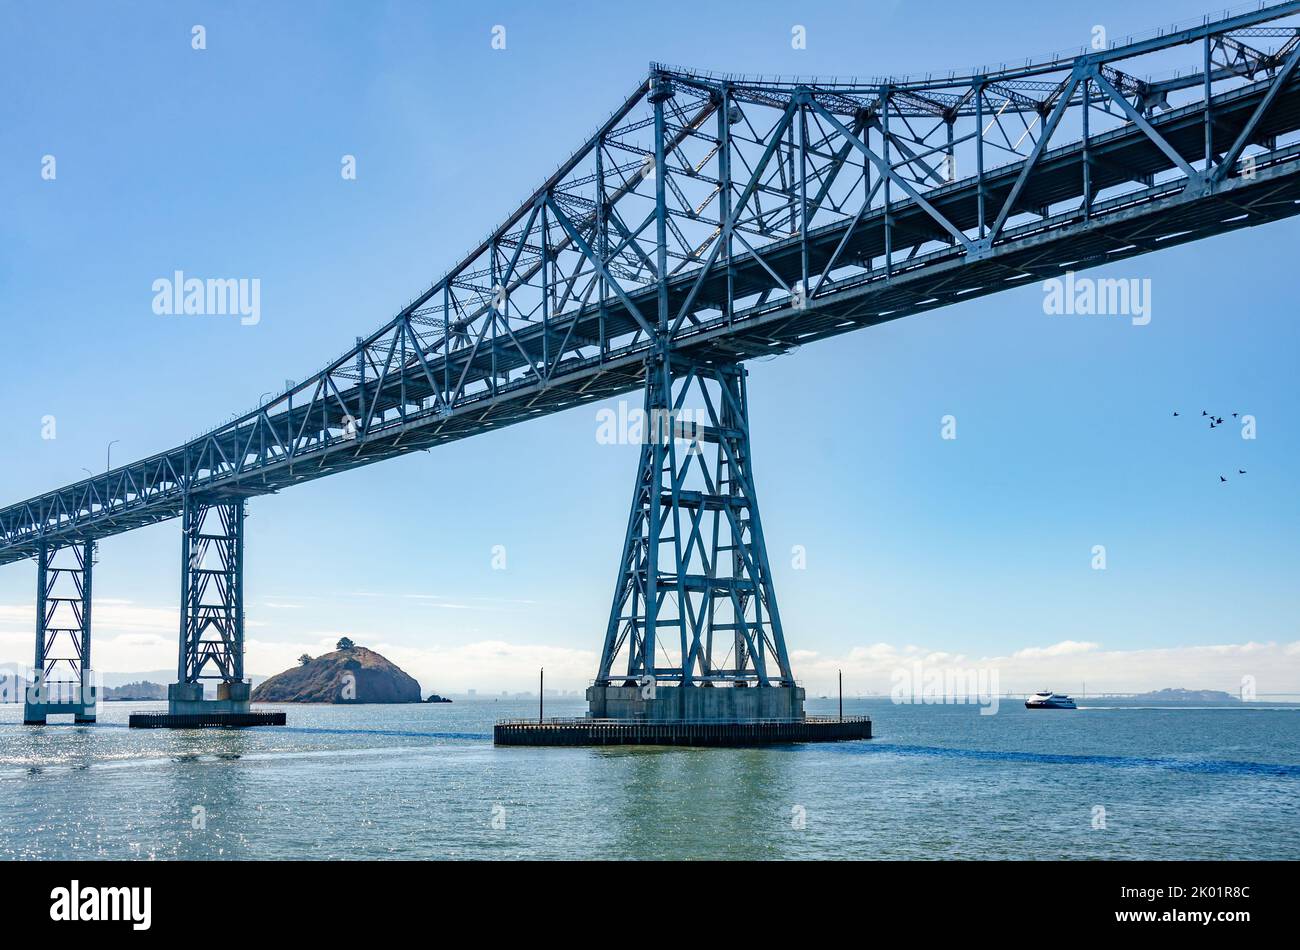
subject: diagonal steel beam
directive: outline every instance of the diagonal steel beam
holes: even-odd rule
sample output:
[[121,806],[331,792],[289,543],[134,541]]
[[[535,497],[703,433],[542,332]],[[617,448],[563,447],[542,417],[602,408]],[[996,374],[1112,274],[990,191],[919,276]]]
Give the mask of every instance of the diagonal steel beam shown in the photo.
[[653,331],[640,310],[615,278],[609,272],[605,264],[581,236],[568,217],[548,195],[545,199],[547,205],[555,215],[557,222],[582,253],[598,271],[638,323],[647,334],[653,335]]
[[1213,181],[1222,181],[1235,164],[1264,117],[1271,109],[1280,91],[1288,83],[1300,60],[1300,44],[1289,55],[1264,97],[1230,149],[1211,175]]
[[1163,153],[1191,179],[1199,179],[1200,175],[1182,156],[1151,124],[1102,74],[1100,70],[1094,68],[1090,72],[1091,78],[1106,95],[1117,104],[1129,119],[1134,122]]
[[[781,137],[792,121],[796,112],[795,103],[792,98],[787,104],[782,116],[769,132],[767,145],[741,195],[734,205],[731,213],[723,226],[723,239],[716,241],[711,251],[671,327],[670,338],[676,334],[682,324],[720,251],[726,244],[726,234],[733,232],[750,198],[756,190],[770,160],[781,143]],[[731,187],[728,181],[723,187]]]
[[899,186],[901,190],[928,214],[971,253],[976,248],[969,238],[940,212],[905,179],[894,171],[892,167],[873,151],[822,105],[813,98],[810,105],[830,124],[835,128],[873,163],[880,174]]
[[1074,76],[1062,92],[1042,130],[1041,134],[1015,182],[986,239],[990,245],[999,235],[1047,144],[1067,109],[1073,96],[1073,92],[1081,77]]

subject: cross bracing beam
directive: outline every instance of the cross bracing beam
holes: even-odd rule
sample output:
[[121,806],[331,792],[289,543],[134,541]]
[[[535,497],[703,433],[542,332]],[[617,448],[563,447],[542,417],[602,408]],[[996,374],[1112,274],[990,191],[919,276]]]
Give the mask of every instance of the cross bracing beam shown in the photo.
[[752,80],[657,66],[596,133],[460,263],[356,346],[276,399],[176,448],[0,510],[0,563],[36,556],[39,544],[93,539],[180,515],[187,494],[218,501],[246,497],[641,388],[646,355],[664,346],[698,362],[736,362],[1052,275],[1294,215],[1300,198],[1300,80],[1295,70],[1300,0],[1103,50],[972,75],[911,81]]
[[27,724],[45,724],[50,714],[72,714],[77,723],[95,722],[96,717],[97,693],[91,666],[91,629],[92,579],[95,551],[95,542],[75,542],[60,547],[42,543],[37,552],[36,640],[35,657],[24,701],[23,721]]
[[94,553],[93,541],[59,548],[46,545],[38,552],[37,630],[36,653],[33,671],[42,678],[44,686],[51,690],[71,684],[79,692],[83,685],[83,674],[90,670],[91,606],[91,582]]
[[212,503],[191,495],[186,501],[182,515],[181,613],[178,664],[178,683],[187,684],[210,678],[228,682],[243,682],[244,628],[243,539],[245,503],[243,498]]

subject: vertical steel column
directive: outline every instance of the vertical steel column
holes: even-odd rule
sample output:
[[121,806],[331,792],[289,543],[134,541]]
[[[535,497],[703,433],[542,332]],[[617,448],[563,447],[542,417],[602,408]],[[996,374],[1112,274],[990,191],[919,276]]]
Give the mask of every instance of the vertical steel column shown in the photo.
[[442,340],[443,352],[443,405],[450,410],[452,394],[451,383],[451,349],[449,313],[450,309],[450,279],[444,281],[443,290],[443,336]]
[[974,86],[976,102],[976,155],[978,231],[980,240],[984,239],[986,232],[985,188],[984,175],[984,152],[983,87],[980,81],[976,80]]
[[596,250],[602,267],[598,269],[598,294],[599,298],[598,327],[599,360],[603,364],[608,354],[608,349],[606,329],[608,289],[604,269],[608,262],[609,255],[605,181],[603,160],[604,148],[604,139],[603,135],[597,140],[595,148],[596,204],[595,212],[597,241]]
[[232,507],[233,528],[235,535],[234,547],[235,563],[233,573],[234,589],[233,593],[236,643],[236,648],[233,653],[232,663],[233,681],[244,682],[244,642],[245,620],[244,585],[244,523],[246,515],[246,501],[240,498]]
[[956,181],[958,176],[956,164],[954,134],[955,117],[946,119],[946,134],[947,144],[946,151],[948,164],[947,173],[945,177],[946,182],[950,183]]
[[180,588],[180,599],[181,607],[179,621],[177,683],[182,684],[188,682],[189,634],[188,630],[189,614],[191,569],[195,555],[191,539],[191,524],[195,514],[195,504],[191,495],[187,492],[184,498],[181,519],[181,546],[182,550]]
[[84,702],[84,690],[89,689],[91,685],[86,682],[87,676],[91,671],[91,645],[92,627],[91,618],[93,567],[96,542],[88,540],[83,543],[82,558],[82,603],[81,607],[82,619],[80,679],[82,685]]
[[721,239],[724,243],[721,252],[723,258],[726,276],[726,292],[725,311],[728,324],[734,320],[734,283],[732,217],[731,145],[730,138],[731,114],[731,97],[730,86],[723,86],[718,122],[719,154],[718,159],[720,190],[719,214],[723,229]]
[[647,450],[651,479],[646,497],[647,537],[645,545],[644,626],[642,633],[642,672],[652,679],[657,679],[656,645],[661,597],[659,586],[659,552],[663,521],[663,507],[661,503],[661,489],[664,470],[664,444],[657,431],[656,419],[671,408],[671,367],[668,359],[660,359],[647,370],[647,376],[654,378],[647,391],[648,410],[645,425],[649,442]]
[[[292,472],[297,442],[297,432],[293,420],[293,386],[289,386],[286,401],[286,417],[285,421],[288,450],[289,466]],[[188,483],[189,474],[188,469],[185,476]]]
[[801,208],[800,223],[801,285],[802,300],[806,298],[811,289],[809,281],[809,260],[810,256],[808,240],[809,216],[807,193],[807,172],[808,128],[806,107],[801,101],[799,108],[800,143],[799,148],[799,199]]
[[1204,82],[1203,86],[1204,102],[1204,157],[1205,163],[1204,172],[1208,175],[1213,167],[1213,122],[1212,97],[1212,56],[1211,37],[1208,33],[1204,39],[1203,54],[1203,60]]
[[366,358],[364,342],[364,338],[359,336],[355,338],[358,351],[356,361],[356,370],[358,378],[358,403],[360,418],[353,422],[359,436],[363,436],[368,425],[369,415],[367,410],[366,391]]
[[1092,196],[1091,179],[1090,123],[1089,116],[1090,110],[1091,78],[1085,77],[1082,81],[1082,160],[1083,182],[1083,216],[1085,220],[1089,219],[1091,214],[1091,200]]
[[664,104],[674,94],[670,82],[657,75],[652,81],[650,97],[654,109],[655,161],[657,320],[656,354],[647,365],[647,427],[650,431],[649,457],[653,478],[647,514],[649,543],[646,551],[644,596],[645,626],[642,632],[642,671],[652,680],[657,679],[656,642],[662,596],[659,584],[659,539],[662,533],[663,513],[657,487],[661,482],[665,464],[665,443],[655,430],[657,413],[671,410],[671,378],[667,240],[666,135]]
[[408,366],[407,345],[407,338],[411,331],[410,326],[410,315],[406,314],[403,318],[399,333],[400,357],[400,365],[402,369],[400,376],[399,414],[402,422],[406,423],[408,406],[407,389]]
[[661,77],[656,76],[652,81],[651,99],[654,109],[655,155],[654,159],[656,216],[656,261],[658,289],[658,330],[661,335],[660,344],[665,346],[669,323],[667,258],[667,238],[665,121],[663,103],[673,95],[671,85]]
[[885,172],[885,179],[883,183],[884,195],[884,213],[885,265],[886,277],[892,276],[892,250],[893,224],[891,210],[891,175],[892,169],[889,128],[889,87],[879,89],[882,100],[882,156]]
[[[863,156],[862,160],[863,178],[863,203],[864,209],[869,205],[873,197],[871,178],[873,163]],[[863,144],[869,152],[871,143],[871,122],[864,119],[861,132]]]
[[37,588],[36,609],[36,639],[33,669],[41,678],[41,683],[44,687],[46,659],[46,594],[48,583],[48,573],[50,550],[47,542],[42,540],[38,547],[36,584]]
[[491,308],[490,328],[491,332],[490,365],[490,376],[489,389],[494,397],[498,392],[497,347],[498,321],[504,319],[508,322],[509,294],[501,280],[499,269],[499,247],[498,242],[495,237],[490,244],[490,270],[494,296],[501,287],[502,303],[500,311],[495,305]]
[[550,324],[551,298],[554,291],[551,279],[551,261],[549,245],[549,226],[546,203],[543,202],[540,209],[541,276],[542,298],[541,302],[542,312],[542,362],[544,376],[549,377],[551,371],[550,350]]

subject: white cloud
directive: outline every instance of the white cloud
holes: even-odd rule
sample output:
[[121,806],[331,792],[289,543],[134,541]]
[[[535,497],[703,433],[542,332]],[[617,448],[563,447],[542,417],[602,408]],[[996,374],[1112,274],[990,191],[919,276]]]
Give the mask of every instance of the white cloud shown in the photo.
[[[1002,692],[1027,692],[1042,688],[1078,692],[1086,681],[1088,693],[1143,691],[1168,687],[1219,689],[1237,693],[1244,675],[1254,676],[1259,693],[1300,693],[1300,643],[1248,642],[1163,648],[1105,649],[1097,642],[1068,640],[1029,645],[1001,656],[973,656],[912,644],[866,643],[832,654],[798,648],[790,653],[795,674],[811,693],[829,693],[835,689],[837,672],[843,669],[846,692],[889,693],[893,672],[919,662],[936,669],[997,669]],[[597,650],[489,639],[455,645],[396,643],[379,630],[321,629],[293,635],[288,641],[265,639],[262,631],[279,625],[249,621],[245,668],[253,674],[270,675],[293,666],[301,652],[316,655],[330,651],[342,635],[380,652],[419,680],[424,691],[457,692],[476,687],[481,693],[535,689],[539,666],[546,669],[548,687],[583,689],[595,674]],[[179,610],[111,599],[95,600],[94,666],[102,672],[132,672],[171,668],[175,662]],[[0,661],[24,666],[31,661],[34,631],[34,607],[0,604]]]
[[[179,607],[170,608],[138,605],[128,600],[95,598],[93,606],[93,625],[96,636],[101,631],[108,633],[118,631],[169,633],[175,636],[179,631]],[[35,605],[0,605],[0,634],[23,634],[30,638],[34,636],[35,624]]]
[[825,693],[835,688],[837,671],[843,669],[846,692],[889,693],[893,673],[918,661],[939,669],[984,669],[997,671],[1000,691],[1020,693],[1048,687],[1060,691],[1079,691],[1086,681],[1088,694],[1107,692],[1141,692],[1168,687],[1215,689],[1237,694],[1244,676],[1254,676],[1259,693],[1300,693],[1300,641],[1285,644],[1257,642],[1108,651],[1093,642],[1062,641],[1053,645],[1025,647],[1005,656],[967,657],[953,654],[929,653],[914,646],[895,647],[885,644],[853,649],[841,657],[804,652],[794,671],[810,692]]
[[1099,644],[1092,642],[1084,642],[1067,640],[1045,647],[1029,647],[1012,653],[1012,659],[1029,659],[1033,658],[1062,656],[1089,652],[1099,649]]

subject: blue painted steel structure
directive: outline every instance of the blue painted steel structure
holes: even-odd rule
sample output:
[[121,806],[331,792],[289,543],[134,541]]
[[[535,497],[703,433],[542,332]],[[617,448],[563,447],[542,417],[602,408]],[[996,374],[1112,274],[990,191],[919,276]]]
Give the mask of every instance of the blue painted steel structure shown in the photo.
[[745,370],[737,364],[693,365],[668,355],[649,360],[646,371],[645,432],[619,574],[595,686],[665,683],[685,686],[727,684],[795,687],[765,547],[751,465]]
[[205,679],[233,682],[243,682],[244,607],[243,602],[243,559],[245,503],[242,498],[226,503],[207,503],[191,495],[182,516],[181,636],[178,663],[178,683],[195,683]]
[[36,646],[32,678],[24,705],[24,723],[43,724],[49,714],[72,714],[76,722],[92,722],[96,720],[97,702],[91,671],[91,611],[93,566],[95,558],[95,541],[83,541],[58,546],[47,543],[40,546],[37,555],[37,617]]
[[[464,259],[381,327],[319,372],[273,400],[173,449],[0,510],[0,564],[38,556],[42,546],[82,543],[181,515],[196,505],[228,506],[290,485],[650,385],[647,400],[661,403],[679,372],[731,386],[742,361],[1031,281],[1294,215],[1300,207],[1300,0],[1289,1],[1104,49],[967,74],[897,80],[756,79],[657,66],[591,138]],[[668,589],[675,605],[707,571],[680,563],[670,572],[649,559],[630,576],[628,552],[655,534],[634,516],[629,525],[618,597],[644,583],[634,624],[616,603],[610,618],[615,641],[654,654],[656,593]],[[670,672],[684,683],[724,668],[760,680],[757,637],[728,662],[696,649],[699,618],[673,621],[680,654]],[[238,623],[219,651],[186,634],[182,676],[211,665],[220,677],[234,676],[243,633]],[[771,611],[763,652],[768,660],[783,653],[776,611]],[[227,617],[242,617],[241,585],[226,586]],[[693,511],[670,493],[667,520],[693,518]],[[666,389],[645,369],[671,366]],[[748,445],[724,439],[711,445],[748,453]]]

